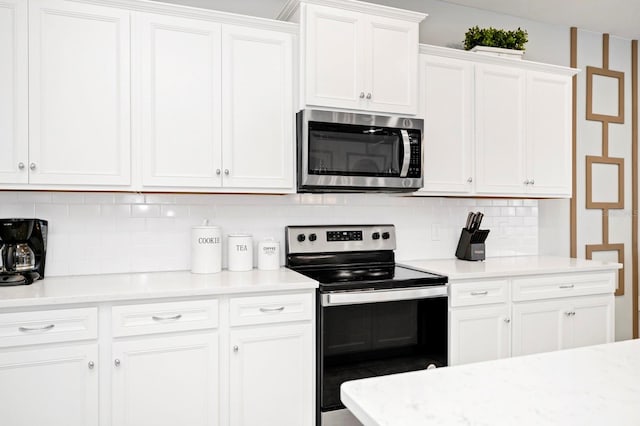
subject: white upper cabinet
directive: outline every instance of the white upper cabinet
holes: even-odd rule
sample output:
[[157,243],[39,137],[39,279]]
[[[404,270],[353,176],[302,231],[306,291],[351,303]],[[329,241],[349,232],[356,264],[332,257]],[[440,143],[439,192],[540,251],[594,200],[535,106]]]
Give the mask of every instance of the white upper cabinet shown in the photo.
[[441,191],[455,193],[471,193],[473,185],[473,64],[463,60],[427,55],[420,55],[420,115],[424,120],[423,144],[424,148],[424,191]]
[[527,72],[527,89],[526,120],[527,124],[526,151],[526,170],[527,192],[536,195],[558,194],[570,197],[572,192],[571,185],[571,131],[571,77],[539,72]]
[[359,13],[321,6],[311,5],[307,7],[304,55],[306,72],[304,76],[306,83],[305,87],[306,103],[310,105],[327,106],[350,109],[359,109],[363,108],[365,94],[364,81],[364,59],[363,36],[364,17]]
[[223,186],[227,188],[259,188],[290,189],[294,187],[294,151],[295,129],[293,105],[293,35],[274,31],[224,25],[222,35],[222,97],[223,101],[222,118],[222,142]]
[[571,196],[571,77],[580,70],[526,61],[501,58],[453,49],[422,45],[420,59],[420,113],[425,122],[423,142],[424,150],[424,188],[416,194],[431,194],[566,198]]
[[367,109],[378,111],[412,114],[417,114],[418,60],[418,24],[390,18],[375,16],[370,16],[365,27],[366,35],[364,39],[367,44],[364,57],[367,62],[365,68],[365,80]]
[[29,0],[29,182],[37,184],[88,185],[130,185],[130,62],[129,11],[91,4],[58,0]]
[[0,0],[0,153],[0,183],[26,183],[28,179],[27,165],[28,161],[28,95],[27,68],[28,60],[27,37],[27,2],[23,0]]
[[141,161],[143,165],[142,184],[143,188],[196,191],[261,191],[292,192],[294,187],[294,133],[295,129],[293,105],[293,63],[294,37],[292,33],[260,28],[229,25],[203,20],[141,13],[136,15],[134,28],[140,60],[134,63],[134,69],[138,69],[136,83],[141,89],[139,108],[141,112]]
[[301,26],[301,50],[302,96],[301,107],[324,107],[411,115],[417,113],[418,60],[418,25],[427,15],[408,11],[348,0],[327,2],[320,0],[291,0],[280,17],[284,19],[299,19]]
[[476,168],[477,172],[476,193],[496,193],[515,194],[523,192],[524,177],[524,153],[525,129],[524,124],[525,74],[522,70],[499,66],[477,65],[476,70],[476,97]]
[[134,58],[139,57],[139,72],[137,84],[141,92],[140,105],[141,111],[140,132],[142,155],[142,181],[144,186],[190,187],[221,187],[221,89],[220,85],[221,25],[213,22],[153,14],[140,13],[135,15],[134,32],[138,35]]

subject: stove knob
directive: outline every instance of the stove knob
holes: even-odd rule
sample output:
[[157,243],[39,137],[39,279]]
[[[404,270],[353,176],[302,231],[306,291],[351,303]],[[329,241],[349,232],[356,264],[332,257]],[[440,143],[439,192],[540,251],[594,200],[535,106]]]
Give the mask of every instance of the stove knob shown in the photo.
[[383,232],[382,234],[382,238],[385,240],[389,239],[390,237],[390,236],[389,232]]
[[305,241],[306,238],[304,234],[298,234],[297,237],[298,242],[302,242]]
[[317,237],[315,233],[313,233],[309,235],[309,241],[314,242],[312,241],[316,241]]
[[373,240],[378,240],[380,237],[380,233],[378,232],[374,232],[372,235]]

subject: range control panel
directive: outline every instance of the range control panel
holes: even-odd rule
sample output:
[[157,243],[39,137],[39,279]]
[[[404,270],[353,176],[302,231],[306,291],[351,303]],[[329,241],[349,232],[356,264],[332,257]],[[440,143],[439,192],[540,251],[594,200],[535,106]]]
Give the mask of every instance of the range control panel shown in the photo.
[[285,228],[286,248],[286,254],[303,253],[343,252],[352,251],[383,250],[395,250],[396,246],[394,225],[333,225],[329,226],[290,226]]
[[327,241],[362,241],[363,237],[363,231],[327,231],[326,236],[327,234]]

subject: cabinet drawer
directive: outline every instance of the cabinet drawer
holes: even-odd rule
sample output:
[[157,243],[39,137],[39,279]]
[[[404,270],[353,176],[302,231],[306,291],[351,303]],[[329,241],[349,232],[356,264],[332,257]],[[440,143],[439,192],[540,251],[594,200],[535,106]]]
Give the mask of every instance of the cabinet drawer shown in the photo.
[[25,312],[0,314],[0,347],[4,347],[72,341],[93,339],[97,339],[97,307],[86,308]]
[[112,332],[114,337],[119,337],[148,334],[216,328],[218,324],[218,300],[192,301],[159,303],[117,306],[112,308]]
[[589,295],[614,293],[615,287],[615,272],[596,274],[598,273],[583,274],[559,275],[557,276],[522,278],[513,280],[513,301],[521,301],[545,299]]
[[277,295],[246,297],[239,297],[231,299],[230,304],[230,322],[231,326],[269,323],[277,323],[291,321],[308,320],[312,319],[313,313],[313,294],[290,294],[288,295]]
[[464,283],[450,283],[450,302],[452,307],[492,304],[497,303],[506,303],[508,300],[508,290],[509,288],[507,280],[492,280],[490,281],[480,281]]

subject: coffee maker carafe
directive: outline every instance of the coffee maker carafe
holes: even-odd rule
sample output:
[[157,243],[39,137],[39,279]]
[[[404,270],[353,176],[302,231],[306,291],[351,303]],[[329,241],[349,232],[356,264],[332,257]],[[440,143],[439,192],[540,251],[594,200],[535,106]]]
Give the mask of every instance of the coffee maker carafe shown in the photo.
[[38,279],[44,278],[47,233],[48,229],[48,221],[39,219],[0,219],[0,258],[2,265],[0,272],[0,286],[29,284]]

